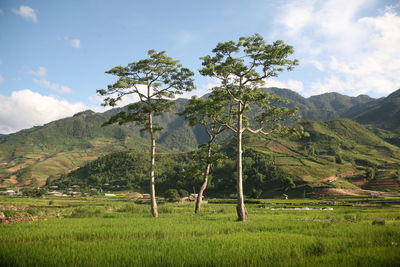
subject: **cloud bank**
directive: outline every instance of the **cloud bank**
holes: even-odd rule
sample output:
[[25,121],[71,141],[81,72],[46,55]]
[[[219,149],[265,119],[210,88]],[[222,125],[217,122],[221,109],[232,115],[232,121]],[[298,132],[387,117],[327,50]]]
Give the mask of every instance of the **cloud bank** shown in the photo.
[[334,91],[350,95],[367,94],[386,95],[400,87],[400,31],[400,17],[393,6],[388,6],[372,15],[366,16],[359,16],[364,11],[371,11],[378,0],[355,0],[351,1],[345,0],[308,0],[304,1],[289,1],[281,7],[280,17],[275,20],[277,31],[275,35],[293,45],[302,64],[310,66],[321,73],[323,77],[306,84],[304,94],[311,95]]
[[0,110],[0,133],[5,134],[11,133],[38,125],[42,125],[49,122],[59,119],[71,116],[76,113],[88,108],[82,103],[71,103],[65,100],[61,100],[55,97],[42,95],[27,89],[24,90],[15,91],[9,96],[0,95],[0,106],[2,107]]

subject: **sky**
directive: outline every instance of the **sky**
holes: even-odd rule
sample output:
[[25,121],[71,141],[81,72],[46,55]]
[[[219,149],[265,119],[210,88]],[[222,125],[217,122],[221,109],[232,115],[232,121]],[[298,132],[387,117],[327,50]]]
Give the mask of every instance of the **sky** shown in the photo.
[[[329,92],[335,92],[352,96],[366,94],[375,98],[386,96],[400,87],[400,0],[207,0],[199,1],[177,0],[164,1],[160,0],[115,0],[111,1],[101,0],[0,0],[0,133],[7,134],[69,116],[86,109],[91,109],[100,112],[106,109],[100,105],[103,99],[95,93],[97,89],[105,88],[116,79],[104,72],[118,65],[123,65],[146,58],[149,49],[162,51],[196,73],[195,80],[197,90],[182,96],[203,95],[219,83],[215,80],[201,76],[198,71],[201,67],[200,57],[209,55],[218,42],[223,42],[258,33],[269,43],[279,39],[294,47],[296,53],[292,56],[301,62],[292,72],[281,73],[278,77],[266,81],[266,85],[291,89],[306,97]],[[120,105],[124,105],[135,99],[125,98]]]

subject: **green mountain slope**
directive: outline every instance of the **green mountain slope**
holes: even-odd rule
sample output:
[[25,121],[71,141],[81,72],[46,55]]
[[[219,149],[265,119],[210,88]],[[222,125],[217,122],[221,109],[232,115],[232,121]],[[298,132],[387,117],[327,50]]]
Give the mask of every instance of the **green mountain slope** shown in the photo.
[[[245,136],[244,173],[246,187],[245,191],[248,196],[267,197],[279,195],[284,190],[291,186],[293,182],[298,186],[291,191],[300,194],[305,191],[310,193],[316,188],[324,187],[346,189],[356,189],[360,186],[370,189],[400,190],[400,186],[397,177],[400,164],[400,148],[387,143],[363,126],[346,118],[324,122],[306,121],[301,123],[308,133],[308,137],[287,139],[281,138],[273,138],[267,141],[260,137],[249,135]],[[60,180],[53,183],[65,188],[73,184],[78,184],[82,186],[103,187],[110,190],[129,189],[147,192],[146,167],[146,154],[134,153],[114,153],[92,162],[65,176]],[[190,167],[190,156],[186,154],[167,154],[158,156],[158,185],[160,193],[169,188],[190,190],[194,187],[198,188],[200,178],[187,171]],[[227,160],[215,167],[208,194],[214,196],[228,195],[234,191],[235,183],[232,179],[232,175],[235,170],[233,150],[231,143],[226,143],[222,149],[229,155]],[[376,174],[373,180],[367,174],[370,169],[374,169]],[[382,188],[381,180],[387,186]]]
[[[147,133],[140,131],[140,127],[131,124],[100,126],[113,115],[123,110],[127,111],[127,107],[109,110],[103,113],[96,113],[89,110],[78,113],[72,117],[59,120],[4,136],[0,137],[0,186],[6,187],[13,186],[30,186],[43,185],[47,179],[55,179],[66,173],[83,165],[86,161],[90,161],[112,152],[128,150],[143,151],[150,148]],[[201,128],[197,127],[192,127],[176,113],[182,111],[187,101],[186,99],[177,99],[171,112],[164,113],[154,120],[164,129],[157,134],[158,151],[162,152],[169,151],[188,151],[197,148],[198,144],[203,143],[206,137]]]
[[[72,117],[51,122],[47,124],[0,137],[0,186],[6,187],[11,186],[43,185],[47,179],[55,179],[81,166],[86,162],[116,151],[132,150],[141,151],[148,149],[147,132],[140,132],[140,128],[131,124],[102,127],[100,125],[125,107],[113,109],[102,113],[95,113],[91,111],[81,112]],[[370,127],[368,129],[393,144],[400,144],[400,134],[391,131],[399,125],[398,101],[399,97],[399,91],[386,98],[376,100],[366,96],[350,97],[335,93],[331,93],[305,98],[288,89],[266,88],[266,90],[291,101],[290,106],[297,106],[304,119],[309,119],[320,121],[346,116],[356,119],[361,122],[387,128],[387,130]],[[165,129],[158,133],[158,151],[183,152],[193,150],[200,144],[205,142],[206,138],[204,131],[199,127],[190,127],[186,121],[177,115],[188,102],[184,99],[176,99],[176,106],[169,112],[163,114],[155,120]],[[332,144],[328,142],[344,142],[361,136],[363,130],[358,131],[356,136],[339,136],[337,132],[329,133],[328,128],[321,128],[323,124],[312,124],[304,126],[311,129],[313,125],[321,130],[315,133],[320,137],[324,137],[325,143],[318,145],[319,149]],[[369,140],[363,143],[365,152],[371,146],[372,155],[376,150],[375,145],[377,141]]]
[[297,106],[301,115],[304,120],[313,120],[320,121],[336,119],[341,117],[352,108],[359,105],[370,103],[376,100],[365,95],[361,95],[356,97],[345,96],[338,93],[327,93],[307,98],[303,97],[297,93],[288,89],[270,88],[266,88],[265,90],[286,99],[291,100],[290,106]]
[[394,132],[400,133],[400,89],[387,96],[388,97],[377,100],[372,103],[356,106],[347,112],[344,116],[351,118],[362,124],[368,124],[376,126],[386,130],[396,131]]

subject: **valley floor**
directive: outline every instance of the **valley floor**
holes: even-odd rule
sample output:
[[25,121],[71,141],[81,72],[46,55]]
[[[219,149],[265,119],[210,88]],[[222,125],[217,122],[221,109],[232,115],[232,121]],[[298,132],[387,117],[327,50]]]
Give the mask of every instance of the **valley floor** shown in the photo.
[[[0,197],[0,218],[3,222],[0,226],[0,266],[339,266],[397,266],[400,261],[400,199],[365,199],[337,200],[334,206],[331,201],[306,199],[285,201],[281,200],[265,200],[247,205],[251,221],[246,223],[236,222],[235,205],[230,203],[221,202],[205,204],[201,215],[194,215],[192,203],[168,203],[159,205],[160,218],[151,218],[148,206],[135,204],[127,198],[117,197],[111,199],[101,198],[63,198],[32,199],[17,197]],[[365,205],[346,205],[360,203]]]

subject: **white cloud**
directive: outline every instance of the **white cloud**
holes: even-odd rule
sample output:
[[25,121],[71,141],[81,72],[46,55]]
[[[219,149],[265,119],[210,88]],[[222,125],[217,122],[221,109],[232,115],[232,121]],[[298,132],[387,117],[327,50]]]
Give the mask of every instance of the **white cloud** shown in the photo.
[[21,5],[18,9],[14,9],[12,10],[15,14],[19,15],[28,20],[32,20],[33,22],[37,22],[37,15],[35,10],[28,6]]
[[5,78],[0,74],[0,84],[4,82]]
[[70,42],[69,43],[71,47],[76,48],[80,48],[81,46],[81,41],[78,39],[72,39],[68,41]]
[[60,93],[71,93],[72,91],[73,90],[69,87],[64,85],[60,85],[49,81],[45,79],[41,79],[41,80],[34,79],[34,80],[36,83],[44,88]]
[[15,91],[9,96],[0,95],[0,106],[2,107],[0,110],[0,133],[6,134],[14,132],[37,125],[41,125],[55,120],[70,116],[76,113],[88,109],[85,105],[79,102],[77,103],[71,103],[65,100],[61,100],[51,96],[45,96],[27,89],[23,90]]
[[317,70],[321,71],[321,72],[325,70],[324,63],[318,60],[302,60],[301,63],[306,64],[310,64],[314,66]]
[[4,13],[4,11],[0,9],[0,15],[3,15]]
[[214,78],[206,78],[204,81],[204,83],[194,90],[189,92],[184,92],[184,93],[180,95],[176,95],[176,98],[184,98],[189,99],[193,96],[201,97],[211,92],[212,88],[220,85],[220,81],[218,79]]
[[37,71],[31,70],[29,70],[29,73],[35,75],[42,77],[45,77],[47,74],[47,69],[43,67],[39,67]]
[[379,14],[364,16],[362,12],[377,3],[378,0],[310,0],[308,1],[289,2],[281,7],[283,12],[277,12],[284,15],[275,20],[278,31],[274,34],[294,45],[301,62],[311,64],[317,69],[324,72],[324,76],[318,76],[306,86],[311,91],[304,93],[334,91],[354,95],[358,93],[378,95],[388,94],[400,87],[400,45],[400,17],[395,11],[394,7],[383,8]]
[[265,87],[273,87],[290,89],[297,92],[303,92],[304,88],[304,86],[303,82],[296,80],[292,80],[282,81],[275,79],[269,79],[265,81]]
[[[101,106],[103,103],[103,99],[107,96],[102,96],[98,94],[97,95],[89,97],[89,100],[93,106],[93,108],[91,109],[98,111],[98,112],[107,110],[118,107],[123,107],[125,106],[139,101],[139,97],[135,94],[130,94],[123,96],[121,100],[116,103],[118,104],[114,107],[106,106],[107,107]],[[139,85],[138,87],[140,92],[144,94],[147,94],[147,90],[145,85]],[[106,97],[116,98],[118,94],[113,94]]]

